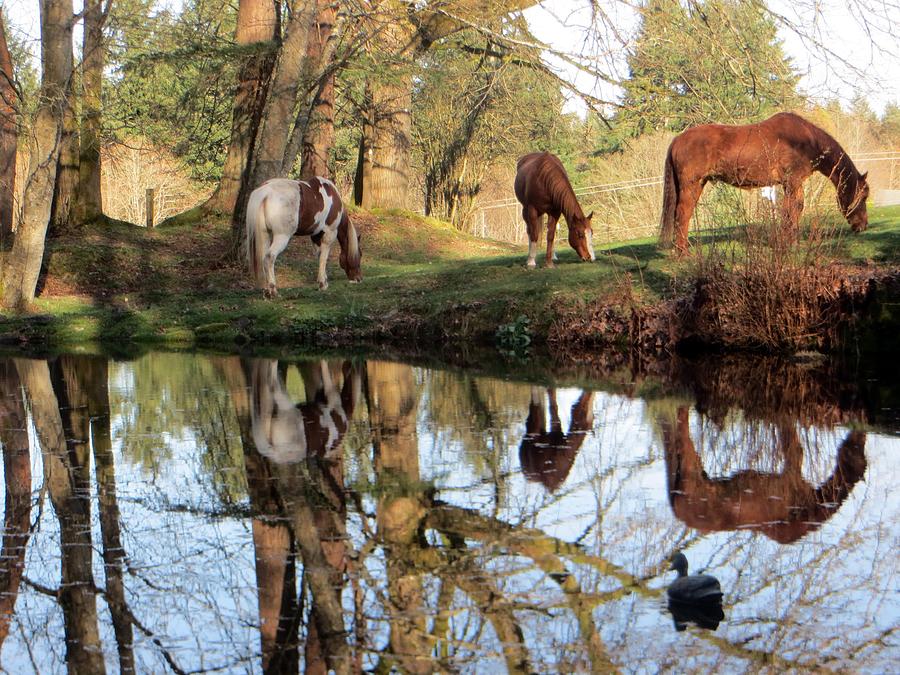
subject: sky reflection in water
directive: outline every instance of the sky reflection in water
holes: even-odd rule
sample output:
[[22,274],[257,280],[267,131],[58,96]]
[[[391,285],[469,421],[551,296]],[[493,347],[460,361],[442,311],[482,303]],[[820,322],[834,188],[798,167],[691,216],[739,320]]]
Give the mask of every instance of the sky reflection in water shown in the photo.
[[[767,380],[752,379],[745,365],[675,369],[672,379],[647,378],[595,389],[554,388],[388,362],[302,361],[150,353],[131,363],[84,356],[0,360],[0,428],[6,481],[4,541],[0,569],[0,664],[10,672],[57,671],[68,665],[98,671],[352,672],[393,667],[401,671],[744,671],[831,668],[885,673],[900,658],[897,558],[896,435],[868,424],[870,413],[857,398],[831,394],[829,382],[794,366],[751,366]],[[692,626],[679,633],[666,606],[669,555],[684,550],[692,570],[716,575],[724,591],[724,619],[714,632]]]

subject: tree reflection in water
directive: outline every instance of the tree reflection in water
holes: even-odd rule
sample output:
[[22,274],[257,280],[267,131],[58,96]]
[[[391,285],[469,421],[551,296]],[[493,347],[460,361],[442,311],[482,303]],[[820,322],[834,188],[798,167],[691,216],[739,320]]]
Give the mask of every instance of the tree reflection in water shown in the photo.
[[[40,670],[104,671],[421,672],[449,671],[590,672],[639,669],[651,662],[681,670],[832,667],[864,664],[874,670],[897,659],[897,576],[877,542],[895,540],[898,508],[873,503],[874,493],[889,495],[890,477],[872,473],[895,444],[876,431],[863,431],[865,412],[799,370],[771,370],[763,385],[745,371],[713,372],[696,382],[697,367],[675,373],[675,387],[659,381],[644,384],[658,393],[648,402],[611,391],[546,388],[375,361],[281,361],[248,357],[169,357],[111,366],[102,358],[65,356],[50,360],[15,359],[0,362],[0,429],[7,489],[0,580],[0,656],[10,669],[35,662]],[[664,560],[683,547],[701,567],[712,565],[727,591],[728,618],[715,633],[673,631],[665,612]],[[870,571],[863,590],[830,575],[843,560]],[[34,492],[25,403],[39,446],[41,479]],[[151,398],[134,398],[138,371],[158,388]],[[867,618],[873,605],[880,615],[855,637],[834,638]],[[170,371],[181,358],[192,377]],[[39,507],[48,494],[55,522]],[[57,575],[40,565],[56,559]],[[690,390],[694,404],[677,393]]]

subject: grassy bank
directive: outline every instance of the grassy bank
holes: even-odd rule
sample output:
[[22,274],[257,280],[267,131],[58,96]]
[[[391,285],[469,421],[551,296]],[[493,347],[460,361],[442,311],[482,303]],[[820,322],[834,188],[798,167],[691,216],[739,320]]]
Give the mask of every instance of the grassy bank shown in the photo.
[[[556,268],[525,270],[525,248],[470,237],[441,222],[401,213],[355,213],[362,236],[364,283],[349,285],[334,257],[329,266],[330,289],[317,291],[312,247],[306,238],[295,239],[277,262],[280,299],[266,301],[239,264],[229,259],[226,223],[149,230],[122,225],[88,230],[50,242],[41,293],[31,314],[0,318],[0,340],[7,343],[25,343],[61,349],[92,341],[225,349],[247,345],[345,345],[372,343],[442,348],[495,343],[512,351],[535,345],[590,347],[612,345],[668,350],[698,330],[683,319],[698,302],[698,275],[708,273],[710,234],[687,260],[676,261],[647,239],[603,247],[595,264],[579,263],[562,236]],[[854,236],[846,225],[834,228],[827,240],[827,255],[837,278],[855,279],[847,291],[889,278],[900,258],[900,207],[871,209],[869,231]],[[720,232],[716,246],[741,235]]]

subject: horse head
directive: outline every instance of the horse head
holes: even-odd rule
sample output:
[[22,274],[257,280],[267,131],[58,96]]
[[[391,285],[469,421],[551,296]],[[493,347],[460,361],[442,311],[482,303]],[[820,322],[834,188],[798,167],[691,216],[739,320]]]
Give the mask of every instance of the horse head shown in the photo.
[[855,180],[851,179],[846,181],[843,185],[843,189],[838,190],[838,201],[842,212],[854,231],[859,233],[867,229],[868,221],[866,203],[870,189],[867,180],[867,172],[857,175]]
[[588,215],[580,217],[573,217],[573,222],[569,223],[569,232],[568,239],[569,243],[583,261],[595,261],[595,256],[592,238],[593,238],[591,223],[593,212]]

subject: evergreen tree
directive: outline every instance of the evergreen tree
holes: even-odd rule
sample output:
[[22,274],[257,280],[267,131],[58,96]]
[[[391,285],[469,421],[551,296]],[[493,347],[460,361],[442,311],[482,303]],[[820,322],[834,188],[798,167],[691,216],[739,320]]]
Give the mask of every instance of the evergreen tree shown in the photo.
[[633,48],[627,58],[631,76],[623,84],[622,110],[617,117],[620,136],[636,136],[648,131],[663,129],[676,132],[695,124],[712,122],[737,123],[758,120],[797,102],[796,85],[798,80],[777,36],[777,27],[761,6],[736,0],[699,0],[685,5],[675,0],[647,0],[641,9],[642,23]]

